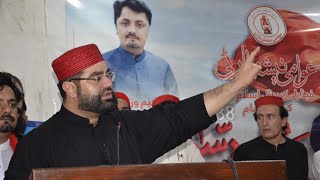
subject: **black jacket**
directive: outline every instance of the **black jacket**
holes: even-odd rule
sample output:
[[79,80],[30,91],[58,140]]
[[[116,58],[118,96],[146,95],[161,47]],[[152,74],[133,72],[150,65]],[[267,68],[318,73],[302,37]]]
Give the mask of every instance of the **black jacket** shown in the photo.
[[196,133],[208,127],[217,117],[209,118],[204,105],[202,94],[173,105],[163,106],[143,111],[116,111],[100,117],[98,124],[94,127],[89,124],[89,120],[72,113],[62,106],[61,110],[40,126],[29,133],[19,141],[15,152],[12,158],[8,169],[5,173],[5,179],[27,179],[32,169],[37,168],[64,167],[94,166],[101,165],[136,164],[152,163],[158,157],[185,141]]
[[308,157],[307,150],[303,144],[290,139],[286,137],[286,143],[280,144],[276,147],[275,145],[271,144],[266,141],[260,136],[252,140],[242,144],[235,150],[233,158],[235,161],[258,160],[286,160],[287,176],[288,180],[308,180]]

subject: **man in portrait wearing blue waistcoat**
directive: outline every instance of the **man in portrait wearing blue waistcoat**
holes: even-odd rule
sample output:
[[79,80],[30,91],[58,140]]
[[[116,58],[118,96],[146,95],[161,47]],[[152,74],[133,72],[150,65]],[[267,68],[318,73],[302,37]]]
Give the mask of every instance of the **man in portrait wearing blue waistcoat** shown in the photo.
[[113,6],[114,10],[114,22],[116,27],[116,31],[120,42],[120,47],[103,54],[103,57],[112,71],[116,72],[116,78],[114,82],[114,90],[123,92],[133,99],[143,101],[150,101],[160,95],[167,94],[172,94],[178,96],[178,87],[173,73],[169,64],[163,59],[145,50],[144,47],[149,33],[149,29],[151,25],[152,14],[150,10],[144,2],[137,0],[123,0],[119,1],[115,1]]

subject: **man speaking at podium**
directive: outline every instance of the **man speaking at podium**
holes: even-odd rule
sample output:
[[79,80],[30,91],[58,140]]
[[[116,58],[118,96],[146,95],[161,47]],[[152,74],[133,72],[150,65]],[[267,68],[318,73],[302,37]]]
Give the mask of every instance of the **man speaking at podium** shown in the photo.
[[48,120],[22,138],[17,147],[5,175],[5,179],[28,179],[31,170],[35,168],[70,167],[129,164],[150,164],[158,157],[184,142],[198,132],[206,128],[213,123],[211,118],[233,99],[255,79],[261,67],[253,62],[254,58],[260,49],[255,49],[248,57],[242,65],[235,79],[214,89],[179,102],[169,107],[153,109],[142,111],[118,111],[115,95],[112,88],[112,82],[114,75],[109,69],[96,45],[90,44],[73,49],[65,53],[52,62],[52,66],[59,81],[58,86],[63,99],[63,103],[60,110]]

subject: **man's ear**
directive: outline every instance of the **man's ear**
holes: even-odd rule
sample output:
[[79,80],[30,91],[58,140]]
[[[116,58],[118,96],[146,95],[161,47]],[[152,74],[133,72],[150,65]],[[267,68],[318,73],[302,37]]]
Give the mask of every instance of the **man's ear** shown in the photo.
[[78,97],[77,96],[77,86],[72,82],[71,82],[65,81],[67,82],[63,82],[62,87],[66,94],[66,95],[71,97],[72,98]]
[[286,126],[288,121],[288,117],[286,117],[282,119],[281,122],[282,127],[285,127]]

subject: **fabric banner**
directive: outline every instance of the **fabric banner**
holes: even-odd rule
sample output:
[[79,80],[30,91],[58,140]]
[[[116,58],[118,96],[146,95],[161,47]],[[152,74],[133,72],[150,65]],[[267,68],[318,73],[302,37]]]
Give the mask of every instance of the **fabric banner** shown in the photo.
[[[285,101],[285,106],[289,112],[289,127],[286,132],[288,137],[304,143],[308,150],[310,158],[313,152],[310,147],[309,138],[312,121],[320,112],[320,42],[320,4],[314,0],[296,1],[285,0],[281,1],[272,0],[268,1],[260,0],[243,2],[235,0],[228,0],[224,1],[212,0],[195,1],[189,0],[145,0],[152,12],[152,22],[146,42],[145,50],[167,62],[171,68],[178,87],[177,94],[181,100],[218,86],[233,79],[236,75],[239,68],[247,56],[256,47],[260,45],[261,49],[255,61],[262,66],[262,68],[256,81],[247,89],[240,93],[236,99],[217,114],[218,121],[205,130],[194,137],[201,152],[207,161],[220,161],[229,157],[233,150],[240,144],[258,136],[258,129],[252,113],[255,113],[254,100],[259,97],[267,95],[281,96]],[[69,48],[90,43],[96,43],[103,54],[120,46],[113,15],[113,1],[83,1],[75,4],[67,3],[66,7],[67,21],[67,42]],[[152,102],[152,95],[144,99],[131,94],[130,99],[132,109],[150,109]],[[140,90],[142,95],[154,91],[159,97],[162,93],[154,88],[145,81],[139,82],[137,76],[137,83],[145,83]],[[158,71],[152,67],[150,71]]]

